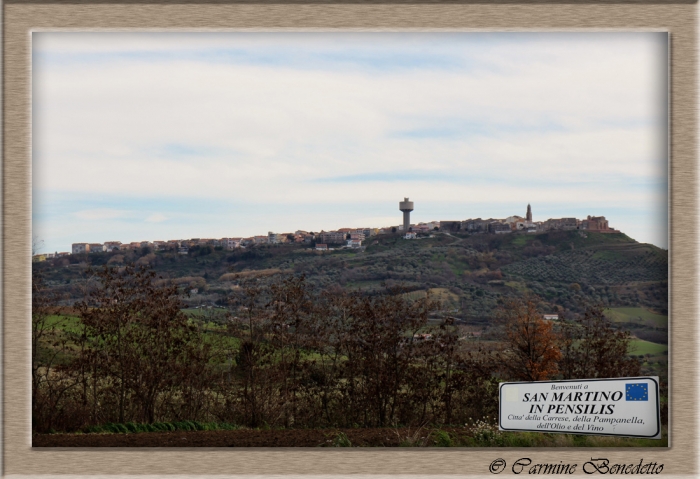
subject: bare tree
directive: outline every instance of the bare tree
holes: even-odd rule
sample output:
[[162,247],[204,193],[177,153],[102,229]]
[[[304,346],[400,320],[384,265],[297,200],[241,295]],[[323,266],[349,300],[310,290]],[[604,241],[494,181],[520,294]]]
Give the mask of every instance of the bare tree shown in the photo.
[[601,305],[587,307],[582,319],[565,322],[562,327],[561,350],[563,354],[560,364],[561,373],[564,379],[592,378],[609,378],[638,376],[640,372],[640,362],[635,358],[630,356],[631,350],[631,333],[627,331],[616,329],[605,316]]
[[55,422],[63,412],[66,397],[77,384],[77,380],[66,373],[60,360],[70,354],[68,339],[62,332],[65,325],[65,319],[60,313],[60,309],[57,305],[59,297],[45,286],[43,279],[39,273],[33,271],[32,276],[32,396],[33,424],[36,429],[43,430],[50,430],[55,426]]
[[128,409],[142,421],[151,422],[155,421],[157,401],[162,393],[181,384],[187,378],[187,373],[196,371],[192,363],[193,359],[207,360],[206,351],[202,352],[197,329],[181,311],[180,293],[175,285],[156,285],[154,271],[128,265],[123,268],[105,267],[95,273],[99,286],[91,291],[88,299],[77,304],[81,321],[85,328],[85,338],[91,339],[84,351],[84,360],[91,364],[91,368],[81,368],[82,372],[91,369],[95,386],[93,401],[100,402],[99,393],[116,396],[117,415],[115,419],[122,423],[126,420]]

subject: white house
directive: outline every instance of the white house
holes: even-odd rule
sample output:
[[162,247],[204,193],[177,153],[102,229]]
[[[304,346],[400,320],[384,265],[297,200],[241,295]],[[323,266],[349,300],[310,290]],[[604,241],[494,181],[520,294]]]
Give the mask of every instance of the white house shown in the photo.
[[232,250],[240,247],[241,245],[241,238],[222,238],[220,242],[221,246],[225,249],[228,250]]
[[105,251],[111,252],[116,250],[117,251],[119,250],[122,243],[119,241],[109,241],[104,243],[104,247]]

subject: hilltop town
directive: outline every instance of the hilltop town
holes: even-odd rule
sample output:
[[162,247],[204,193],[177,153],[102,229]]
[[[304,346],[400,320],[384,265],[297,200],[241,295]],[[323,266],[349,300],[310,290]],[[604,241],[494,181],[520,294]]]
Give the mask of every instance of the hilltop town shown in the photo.
[[589,216],[585,219],[578,219],[573,217],[533,221],[532,207],[528,203],[525,217],[516,215],[501,219],[475,219],[423,222],[411,224],[409,218],[414,205],[406,197],[400,206],[404,212],[404,224],[383,227],[343,228],[331,231],[310,232],[302,230],[286,233],[278,233],[270,232],[266,235],[259,235],[248,237],[230,237],[218,239],[200,238],[132,242],[108,241],[101,243],[73,243],[70,252],[61,252],[34,255],[34,262],[72,254],[98,253],[141,249],[148,248],[157,251],[175,250],[180,254],[188,254],[189,248],[206,245],[227,250],[250,247],[259,244],[274,244],[297,243],[307,244],[318,250],[332,250],[338,247],[345,248],[363,248],[363,243],[373,236],[387,234],[399,234],[405,239],[416,239],[427,236],[436,231],[448,233],[495,234],[524,233],[541,233],[549,231],[573,231],[607,233],[620,233],[620,231],[609,227],[608,222],[604,216]]

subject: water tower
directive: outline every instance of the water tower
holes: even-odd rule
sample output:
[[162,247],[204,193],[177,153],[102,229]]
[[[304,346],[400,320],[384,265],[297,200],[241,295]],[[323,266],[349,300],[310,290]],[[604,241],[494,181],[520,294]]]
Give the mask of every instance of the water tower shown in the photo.
[[408,233],[410,226],[410,213],[414,208],[414,203],[407,198],[404,198],[404,201],[399,203],[400,209],[403,213],[403,232],[404,234]]

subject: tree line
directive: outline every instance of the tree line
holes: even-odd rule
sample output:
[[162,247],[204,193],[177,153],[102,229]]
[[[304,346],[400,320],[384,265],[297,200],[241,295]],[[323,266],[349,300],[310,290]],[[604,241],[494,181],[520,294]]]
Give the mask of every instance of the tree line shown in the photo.
[[639,376],[639,361],[629,356],[630,333],[614,329],[598,307],[589,307],[579,319],[555,324],[542,318],[535,298],[523,298],[504,303],[499,311],[500,341],[482,342],[467,338],[429,294],[415,300],[400,288],[389,288],[382,294],[368,295],[334,286],[318,292],[302,275],[280,275],[273,282],[245,279],[229,293],[227,314],[215,325],[189,318],[182,311],[182,294],[177,285],[160,280],[149,268],[130,265],[89,270],[84,299],[69,313],[56,307],[59,298],[43,285],[39,275],[33,276],[32,319],[32,392],[33,428],[36,432],[81,430],[106,423],[146,423],[178,421],[226,422],[251,427],[313,428],[322,427],[383,427],[397,425],[452,425],[497,415],[499,381]]

